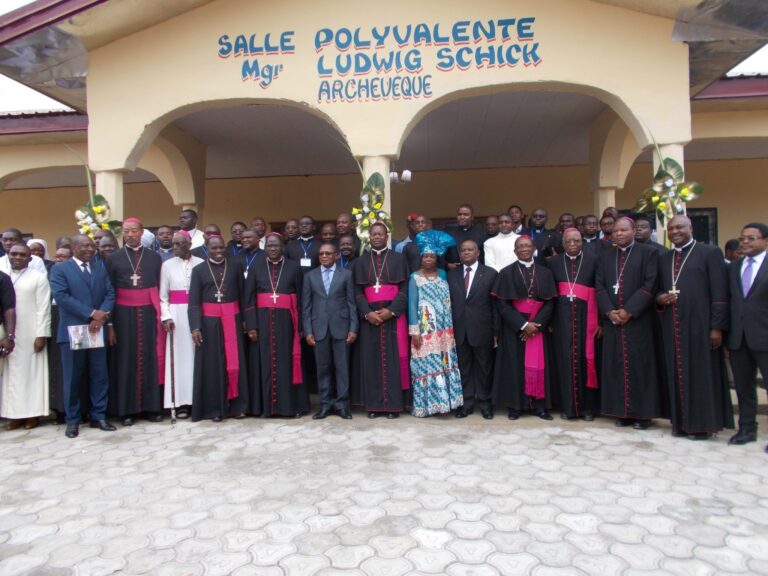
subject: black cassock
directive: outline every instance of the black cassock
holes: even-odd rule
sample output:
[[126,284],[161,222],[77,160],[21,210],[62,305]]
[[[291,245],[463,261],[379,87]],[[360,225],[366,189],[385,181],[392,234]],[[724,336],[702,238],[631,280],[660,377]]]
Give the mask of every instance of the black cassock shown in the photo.
[[[218,265],[208,260],[193,269],[190,280],[188,315],[191,330],[199,329],[202,333],[203,343],[195,348],[192,415],[192,421],[217,417],[235,416],[246,413],[259,414],[258,403],[254,412],[250,396],[242,316],[232,305],[240,306],[242,292],[243,270],[236,258],[230,258]],[[237,397],[228,398],[228,369],[234,366],[228,364],[225,349],[225,327],[229,327],[234,313],[234,333],[227,333],[228,338],[234,338],[238,364],[237,385]],[[214,305],[221,304],[225,305],[217,310],[205,311],[205,304]],[[229,317],[226,321],[211,313],[218,313]],[[216,295],[221,286],[220,302]]]
[[306,383],[294,383],[294,326],[290,310],[283,308],[269,308],[257,305],[258,294],[272,295],[274,288],[279,300],[286,300],[286,295],[295,294],[297,298],[298,313],[297,326],[301,331],[301,310],[300,297],[302,290],[302,275],[297,262],[284,258],[277,264],[272,263],[266,258],[259,258],[251,269],[245,282],[244,312],[247,330],[258,330],[258,342],[250,344],[250,355],[258,354],[258,360],[252,359],[251,366],[258,362],[260,372],[249,375],[252,380],[258,377],[261,391],[262,411],[265,416],[295,416],[309,411],[309,399]]
[[[106,261],[106,268],[116,293],[116,302],[112,315],[112,319],[117,341],[113,353],[110,374],[109,413],[122,417],[135,415],[143,412],[158,413],[163,410],[163,387],[160,383],[159,370],[164,374],[164,368],[159,365],[157,338],[158,332],[158,313],[153,305],[133,306],[120,305],[122,291],[129,297],[131,292],[148,289],[155,292],[159,304],[159,282],[162,259],[156,252],[142,247],[137,251],[124,247],[111,254]],[[138,276],[137,285],[133,285],[134,268]]]
[[[536,263],[530,268],[516,262],[499,271],[493,291],[501,320],[501,329],[495,363],[493,389],[493,403],[516,411],[532,409],[545,409],[550,407],[551,399],[550,392],[553,379],[551,346],[548,329],[552,316],[556,294],[556,289],[552,273],[546,266]],[[526,344],[520,338],[522,326],[529,321],[541,324],[540,333],[536,338],[543,338],[545,365],[545,398],[537,399],[526,394],[525,360]],[[512,302],[516,300],[534,300],[542,302],[542,307],[532,318],[530,314],[518,311]]]
[[[398,342],[397,321],[406,318],[408,301],[407,293],[408,275],[405,258],[391,249],[387,249],[378,254],[371,252],[365,253],[354,261],[353,268],[357,308],[361,318],[358,342],[353,359],[353,369],[351,381],[351,404],[364,406],[368,412],[401,412],[404,406],[404,390],[409,389],[410,381],[402,382],[402,362],[408,363],[407,357],[403,360]],[[380,286],[397,286],[397,292],[393,299],[369,302],[365,290],[376,285],[378,273]],[[397,316],[378,326],[371,325],[364,317],[369,312],[384,309],[388,309]]]
[[733,428],[733,411],[722,347],[712,351],[709,341],[709,334],[712,329],[727,330],[729,318],[728,287],[727,271],[722,254],[717,247],[696,243],[679,252],[675,250],[665,253],[660,260],[660,293],[668,293],[672,288],[673,272],[677,280],[675,288],[679,291],[677,302],[664,308],[661,315],[666,373],[669,388],[670,414],[674,431],[684,433],[713,433],[726,428]]
[[[285,257],[299,264],[302,277],[312,269],[319,266],[319,250],[322,243],[321,239],[314,238],[310,240],[305,240],[300,237],[286,244],[285,251]],[[317,384],[317,370],[315,361],[314,348],[310,347],[302,337],[301,343],[302,355],[302,364],[304,384],[310,393],[315,393],[318,391]],[[310,266],[304,266],[308,259]]]
[[[595,413],[599,412],[599,389],[587,387],[588,375],[588,366],[586,354],[587,342],[589,338],[596,339],[587,330],[587,301],[578,297],[571,299],[559,289],[562,284],[568,290],[568,284],[575,284],[580,287],[594,290],[598,257],[591,252],[583,251],[580,255],[573,259],[564,254],[557,254],[548,263],[558,289],[559,295],[556,300],[553,318],[553,334],[552,339],[557,383],[558,403],[562,412],[570,418],[582,416],[585,411]],[[596,356],[594,368],[597,372],[600,360],[598,353],[600,348],[595,341]],[[575,287],[574,294],[581,289]]]
[[[660,416],[662,409],[654,333],[654,320],[655,308],[653,304],[658,278],[658,250],[636,242],[624,251],[615,246],[605,250],[600,254],[596,279],[596,293],[599,310],[603,323],[603,339],[601,385],[601,412],[605,415],[623,419],[650,419]],[[607,317],[608,312],[623,308],[633,316],[624,326],[614,325]],[[617,279],[621,275],[617,290]]]

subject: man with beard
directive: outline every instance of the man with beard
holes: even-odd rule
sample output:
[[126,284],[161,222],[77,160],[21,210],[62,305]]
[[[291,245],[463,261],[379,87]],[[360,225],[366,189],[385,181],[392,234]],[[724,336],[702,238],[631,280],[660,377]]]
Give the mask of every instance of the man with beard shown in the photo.
[[553,274],[558,291],[553,320],[553,349],[558,383],[562,419],[581,418],[592,422],[599,406],[599,398],[596,347],[595,339],[602,336],[598,321],[598,311],[595,293],[595,279],[597,264],[597,255],[584,251],[581,234],[574,228],[566,228],[563,237],[564,253],[556,255],[547,263]]
[[361,318],[358,349],[360,364],[353,380],[353,401],[362,402],[370,419],[385,414],[389,419],[398,418],[404,407],[403,394],[410,387],[408,330],[406,314],[408,305],[407,294],[408,274],[404,257],[387,247],[388,233],[386,225],[378,221],[370,227],[370,252],[358,258],[354,265],[354,274],[357,308]]
[[163,385],[165,380],[165,332],[160,321],[161,315],[159,293],[161,258],[157,253],[142,246],[141,239],[144,227],[138,218],[126,218],[123,223],[124,247],[114,252],[106,261],[106,268],[116,293],[116,301],[110,338],[115,347],[113,355],[114,367],[111,373],[110,400],[110,410],[123,419],[123,426],[131,426],[138,415],[143,414],[150,422],[158,422],[162,420]]
[[226,258],[226,244],[220,236],[211,235],[206,242],[209,258],[192,270],[190,282],[188,317],[193,342],[195,347],[192,420],[211,419],[216,423],[228,416],[243,418],[249,409],[249,389],[240,304],[243,282],[242,271],[238,259]]
[[[274,232],[267,235],[265,247],[265,258],[258,258],[245,283],[245,323],[251,342],[258,343],[260,354],[260,379],[263,415],[268,416],[299,417],[309,411],[309,399],[302,372],[300,335],[302,331],[299,298],[302,291],[303,276],[298,263],[283,256],[283,237]],[[254,382],[259,382],[259,374],[251,373],[250,378],[254,389]]]
[[[189,418],[193,397],[194,358],[195,352],[188,317],[188,308],[191,277],[193,269],[204,261],[192,255],[190,250],[191,238],[188,232],[181,230],[172,237],[173,257],[163,263],[161,270],[160,288],[161,318],[164,330],[171,336],[167,339],[166,354],[166,365],[164,406],[167,410],[173,406],[180,407],[178,414],[180,418]],[[175,391],[171,389],[172,368],[174,372]],[[172,355],[175,362],[170,362]]]
[[604,318],[603,338],[601,404],[602,413],[617,418],[616,426],[632,426],[639,430],[648,429],[651,419],[661,416],[661,398],[654,335],[654,312],[652,308],[658,277],[658,251],[635,241],[635,224],[630,218],[622,217],[615,224],[613,231],[615,246],[603,251],[599,258],[596,280],[596,293],[600,315]]
[[667,382],[669,386],[670,413],[674,434],[696,440],[705,440],[725,427],[733,428],[733,413],[723,354],[723,331],[728,329],[728,294],[727,271],[720,248],[699,243],[693,239],[691,221],[685,216],[679,215],[670,220],[667,227],[668,236],[674,248],[661,256],[659,290],[655,303],[664,309],[661,317]]
[[549,412],[550,402],[551,378],[548,359],[547,328],[551,319],[556,291],[552,274],[546,267],[534,262],[535,245],[529,236],[521,236],[516,240],[515,251],[518,261],[502,270],[498,275],[493,291],[501,321],[501,328],[494,372],[494,404],[507,407],[509,420],[517,420],[525,409],[544,420],[553,420]]

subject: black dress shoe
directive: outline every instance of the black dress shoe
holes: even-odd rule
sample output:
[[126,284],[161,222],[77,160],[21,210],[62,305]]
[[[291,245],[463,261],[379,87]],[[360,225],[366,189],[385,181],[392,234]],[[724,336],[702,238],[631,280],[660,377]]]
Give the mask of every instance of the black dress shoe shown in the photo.
[[164,416],[160,413],[149,413],[146,415],[146,419],[150,422],[157,423],[162,421]]
[[520,412],[516,410],[510,409],[508,411],[508,416],[507,416],[509,420],[518,420],[520,417]]
[[483,418],[487,420],[492,420],[494,416],[492,410],[490,409],[481,409],[481,413]]
[[546,410],[540,410],[534,413],[540,419],[549,421],[553,420],[553,416]]
[[472,411],[469,411],[463,408],[459,408],[455,414],[455,417],[460,419],[465,418],[469,415],[472,414]]
[[316,420],[323,419],[330,415],[331,411],[329,408],[325,407],[323,408],[322,408],[316,413],[312,416],[312,419]]
[[696,441],[709,440],[712,436],[712,434],[707,432],[702,432],[704,433],[696,433],[688,434],[688,439]]
[[131,426],[134,424],[135,420],[133,417],[125,417],[122,422],[123,426]]
[[743,430],[739,430],[736,434],[729,439],[729,444],[738,445],[743,445],[757,440],[757,436],[756,432],[752,432]]
[[92,428],[97,428],[103,431],[115,431],[116,427],[108,422],[107,420],[104,419],[100,420],[92,420],[89,425]]
[[337,410],[337,415],[343,419],[352,419],[352,416],[348,408],[342,408]]
[[642,419],[644,420],[636,420],[633,425],[634,430],[646,430],[649,428],[650,424],[650,420],[646,420]]
[[217,423],[222,422],[222,417],[220,416],[214,416],[212,419],[212,421]]
[[388,412],[386,418],[389,419],[395,419],[399,418],[400,414],[395,412]]
[[562,420],[566,420],[566,421],[571,419],[565,412],[561,412],[560,417]]
[[594,416],[592,412],[584,412],[582,416],[583,421],[591,422],[594,420]]
[[378,413],[374,412],[368,412],[368,418],[370,419],[374,419],[378,418]]
[[71,424],[66,426],[65,436],[68,438],[74,438],[78,437],[79,433],[79,425],[75,424]]
[[625,427],[632,426],[633,424],[633,420],[631,419],[623,419],[621,418],[616,420],[615,425],[618,427]]

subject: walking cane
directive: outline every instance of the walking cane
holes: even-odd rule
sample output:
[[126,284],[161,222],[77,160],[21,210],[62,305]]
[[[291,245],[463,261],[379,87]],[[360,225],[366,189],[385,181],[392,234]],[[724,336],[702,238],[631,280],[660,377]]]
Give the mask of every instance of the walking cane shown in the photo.
[[171,368],[171,425],[176,425],[175,387],[175,359],[174,336],[175,329],[171,329],[169,333],[170,335]]

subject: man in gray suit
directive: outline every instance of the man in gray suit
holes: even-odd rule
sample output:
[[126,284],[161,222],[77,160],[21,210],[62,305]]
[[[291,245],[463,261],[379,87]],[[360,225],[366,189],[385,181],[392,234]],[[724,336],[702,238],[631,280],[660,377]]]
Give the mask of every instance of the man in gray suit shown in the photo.
[[[336,410],[341,418],[351,419],[349,407],[349,347],[357,339],[358,321],[352,272],[337,265],[337,250],[334,244],[324,242],[319,249],[320,266],[308,271],[304,279],[302,302],[303,325],[307,344],[314,348],[317,367],[318,385],[320,400],[320,409],[312,419],[323,419]],[[335,377],[336,387],[335,399],[332,389],[332,373]]]

